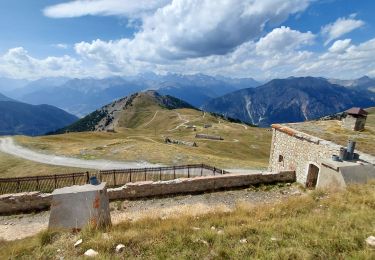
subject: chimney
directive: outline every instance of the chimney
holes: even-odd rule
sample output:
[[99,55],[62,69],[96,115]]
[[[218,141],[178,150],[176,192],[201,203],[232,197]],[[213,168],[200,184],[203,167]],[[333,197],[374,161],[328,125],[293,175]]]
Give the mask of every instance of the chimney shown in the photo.
[[354,153],[356,142],[352,140],[349,140],[348,142],[347,149],[346,160],[353,160],[354,158]]

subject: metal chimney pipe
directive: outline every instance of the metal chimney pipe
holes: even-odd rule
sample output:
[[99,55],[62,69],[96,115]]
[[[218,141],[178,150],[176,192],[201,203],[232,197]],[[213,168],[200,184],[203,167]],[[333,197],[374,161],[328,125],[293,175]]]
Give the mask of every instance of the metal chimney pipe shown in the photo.
[[352,140],[350,140],[348,141],[347,150],[347,160],[353,160],[354,156],[354,153],[356,142]]
[[339,157],[341,161],[342,159],[342,161],[346,160],[347,154],[347,149],[343,147],[340,148],[340,152]]

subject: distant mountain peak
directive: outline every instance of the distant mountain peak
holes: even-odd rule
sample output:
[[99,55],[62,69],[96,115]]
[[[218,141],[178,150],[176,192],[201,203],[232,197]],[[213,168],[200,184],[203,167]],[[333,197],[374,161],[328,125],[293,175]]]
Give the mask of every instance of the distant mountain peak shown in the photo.
[[363,76],[357,80],[370,80],[372,79],[368,76],[366,75],[364,76]]

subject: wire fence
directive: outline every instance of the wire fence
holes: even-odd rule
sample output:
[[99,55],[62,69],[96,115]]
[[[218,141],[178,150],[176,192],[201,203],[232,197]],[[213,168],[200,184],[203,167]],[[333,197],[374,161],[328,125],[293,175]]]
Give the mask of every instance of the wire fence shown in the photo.
[[47,192],[51,192],[55,189],[75,185],[81,185],[89,183],[90,177],[95,176],[102,182],[106,182],[108,187],[110,188],[122,186],[128,183],[144,181],[166,181],[181,178],[191,178],[201,176],[211,176],[228,173],[227,171],[214,167],[203,164],[195,164],[191,165],[173,166],[167,167],[147,168],[112,170],[107,170],[96,172],[85,172],[65,174],[61,174],[12,178],[0,178],[0,194],[4,194],[26,192],[34,191]]

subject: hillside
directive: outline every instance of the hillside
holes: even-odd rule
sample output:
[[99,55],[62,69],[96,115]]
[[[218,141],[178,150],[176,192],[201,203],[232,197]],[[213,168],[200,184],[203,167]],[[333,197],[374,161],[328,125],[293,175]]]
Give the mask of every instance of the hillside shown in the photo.
[[[187,103],[169,96],[162,96],[152,91],[148,91],[119,100],[104,107],[59,132],[63,134],[45,136],[32,138],[19,136],[14,139],[18,144],[43,153],[60,155],[84,159],[99,159],[134,162],[146,162],[167,165],[177,165],[199,163],[205,163],[219,167],[228,168],[267,168],[272,133],[268,130],[228,121],[219,116],[201,111],[193,108]],[[219,136],[225,140],[210,140],[196,138],[196,134],[205,134]],[[172,140],[186,143],[164,143],[167,137]],[[189,146],[195,142],[197,147]]]
[[303,78],[293,78],[273,80],[266,84],[256,88],[250,88],[237,91],[212,100],[202,108],[207,111],[220,113],[253,124],[261,126],[268,126],[273,123],[299,122],[319,118],[328,115],[343,111],[353,106],[366,107],[374,106],[375,102],[367,93],[357,91],[333,84],[329,83],[326,79],[320,78],[307,77]]
[[290,124],[289,126],[294,129],[313,135],[338,144],[344,146],[346,146],[349,139],[356,141],[356,149],[361,151],[375,156],[375,148],[374,144],[375,136],[375,107],[366,109],[369,113],[367,117],[365,128],[364,130],[359,132],[350,130],[344,128],[341,120],[327,120],[309,121],[307,122]]
[[136,93],[127,97],[122,98],[107,105],[93,112],[69,126],[68,126],[54,133],[97,131],[113,130],[118,127],[135,128],[143,123],[144,114],[148,112],[155,111],[159,109],[165,109],[169,110],[181,108],[188,108],[193,109],[193,106],[179,99],[169,96],[163,96],[154,91]]
[[18,134],[27,135],[41,135],[51,131],[54,131],[71,123],[77,120],[78,118],[58,108],[48,105],[40,105],[36,106],[14,101],[4,96],[0,95],[0,135],[20,135]]

